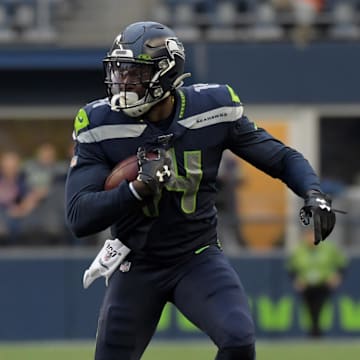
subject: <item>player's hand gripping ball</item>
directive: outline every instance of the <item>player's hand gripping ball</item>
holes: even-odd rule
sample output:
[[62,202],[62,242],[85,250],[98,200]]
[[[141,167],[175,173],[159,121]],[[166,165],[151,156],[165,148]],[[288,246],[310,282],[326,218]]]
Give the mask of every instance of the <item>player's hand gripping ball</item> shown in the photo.
[[[116,165],[108,176],[105,181],[104,188],[106,190],[110,190],[116,188],[121,182],[126,181],[130,182],[138,179],[151,187],[155,187],[153,183],[157,171],[161,170],[165,163],[168,164],[168,159],[164,160],[165,156],[164,151],[156,150],[152,152],[146,152],[140,148],[137,155],[133,155],[120,162]],[[164,179],[158,179],[164,183],[168,176],[167,172],[163,173],[162,170],[160,175],[164,175]]]
[[171,176],[171,159],[167,155],[165,149],[157,149],[152,152],[155,154],[155,158],[149,157],[149,153],[146,152],[144,148],[139,148],[137,153],[137,157],[139,166],[139,170],[138,175],[136,179],[144,184],[146,188],[143,188],[141,196],[149,196],[159,194],[164,185],[168,182]]

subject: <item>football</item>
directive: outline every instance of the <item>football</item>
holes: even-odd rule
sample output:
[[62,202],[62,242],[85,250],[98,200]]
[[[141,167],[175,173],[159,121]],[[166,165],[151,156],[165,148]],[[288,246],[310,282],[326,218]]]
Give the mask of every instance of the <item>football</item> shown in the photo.
[[[105,181],[104,188],[106,190],[110,190],[118,186],[122,181],[126,180],[130,182],[136,179],[139,169],[138,161],[136,155],[133,155],[120,162],[116,165],[108,176]],[[149,152],[145,154],[148,159],[153,160],[157,159],[158,155],[156,152]]]
[[110,190],[118,186],[123,180],[131,181],[135,180],[138,174],[138,163],[136,155],[133,155],[128,158],[118,163],[113,169],[106,179],[104,186],[104,190]]

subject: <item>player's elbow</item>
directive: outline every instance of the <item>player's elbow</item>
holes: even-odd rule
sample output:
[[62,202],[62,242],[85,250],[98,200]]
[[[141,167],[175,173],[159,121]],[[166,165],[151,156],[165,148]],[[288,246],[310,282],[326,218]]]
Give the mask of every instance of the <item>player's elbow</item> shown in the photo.
[[71,231],[76,237],[81,237],[91,235],[90,227],[87,221],[81,218],[74,209],[69,208],[66,212],[66,222],[68,227]]
[[69,229],[76,237],[80,237],[85,236],[85,232],[84,228],[77,223],[72,221],[67,217],[66,220],[67,225]]
[[91,232],[86,229],[87,228],[83,226],[76,223],[74,224],[68,222],[69,226],[70,229],[73,234],[77,237],[82,237],[86,236],[91,235]]

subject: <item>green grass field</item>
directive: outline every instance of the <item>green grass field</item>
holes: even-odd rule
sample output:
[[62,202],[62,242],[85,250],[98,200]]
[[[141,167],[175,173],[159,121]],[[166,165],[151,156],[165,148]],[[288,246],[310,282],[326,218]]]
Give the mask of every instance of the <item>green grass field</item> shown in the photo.
[[[360,360],[360,342],[355,340],[349,341],[328,340],[324,341],[310,342],[301,340],[297,341],[281,341],[277,340],[273,342],[265,342],[259,341],[257,348],[257,360],[340,360],[344,359],[349,360]],[[0,344],[0,360],[93,360],[93,345],[88,343],[11,343],[9,344]],[[213,360],[215,353],[215,348],[203,342],[187,342],[169,343],[153,342],[142,359],[145,360]]]

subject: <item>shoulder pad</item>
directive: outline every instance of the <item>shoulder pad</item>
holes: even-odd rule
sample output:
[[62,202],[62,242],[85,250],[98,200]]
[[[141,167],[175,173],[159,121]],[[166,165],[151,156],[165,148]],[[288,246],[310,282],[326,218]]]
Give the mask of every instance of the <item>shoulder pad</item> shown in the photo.
[[242,105],[241,101],[239,97],[235,92],[232,87],[228,85],[199,83],[200,84],[195,84],[190,87],[189,91],[195,94],[201,94],[202,96],[206,96],[216,101],[219,105],[226,106],[233,105],[237,106]]
[[189,103],[183,119],[179,120],[179,124],[185,127],[193,129],[201,128],[216,124],[233,122],[239,120],[243,115],[243,107],[239,98],[230,86],[226,85],[212,84],[196,84],[182,89],[186,94]]
[[74,123],[73,139],[81,143],[91,143],[100,142],[107,139],[135,137],[140,136],[148,125],[127,116],[121,112],[113,111],[107,99],[101,99],[88,104],[79,110],[75,118]]
[[81,132],[87,129],[99,126],[105,121],[107,115],[111,110],[109,103],[107,99],[100,99],[87,104],[82,108],[78,112],[74,120],[74,137],[76,138],[79,134]]
[[74,120],[74,129],[73,136],[75,140],[76,138],[80,132],[82,130],[88,127],[90,123],[89,120],[88,115],[85,109],[83,108],[81,108],[78,112]]

